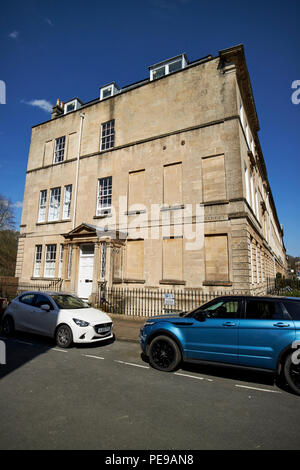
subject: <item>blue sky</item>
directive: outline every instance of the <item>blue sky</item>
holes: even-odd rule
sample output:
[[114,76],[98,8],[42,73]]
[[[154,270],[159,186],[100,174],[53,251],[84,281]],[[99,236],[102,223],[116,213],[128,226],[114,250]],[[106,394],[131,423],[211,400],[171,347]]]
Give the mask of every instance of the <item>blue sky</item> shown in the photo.
[[238,44],[244,44],[261,129],[259,136],[280,221],[284,226],[286,251],[293,256],[300,256],[299,178],[300,106],[292,103],[292,82],[300,79],[300,25],[300,0],[243,2],[234,0],[221,1],[193,0],[94,1],[36,0],[19,1],[11,0],[1,4],[0,31],[0,79],[6,83],[6,104],[0,104],[0,192],[14,203],[18,224],[20,220],[27,162],[32,126],[50,118],[49,104],[55,104],[57,97],[64,101],[77,96],[85,102],[98,97],[99,87],[115,80],[120,87],[147,77],[149,65],[184,52],[191,61],[209,54],[217,55],[219,50]]

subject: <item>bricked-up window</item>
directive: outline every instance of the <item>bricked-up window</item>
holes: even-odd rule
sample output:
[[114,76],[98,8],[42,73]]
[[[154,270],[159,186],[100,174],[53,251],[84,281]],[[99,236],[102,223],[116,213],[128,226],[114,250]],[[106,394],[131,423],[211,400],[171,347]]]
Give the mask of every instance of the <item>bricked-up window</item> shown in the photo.
[[182,205],[182,187],[183,189],[182,180],[182,162],[164,166],[163,181],[163,197],[164,203],[170,206]]
[[63,136],[61,137],[56,139],[55,142],[54,159],[54,163],[59,163],[63,161],[64,160],[65,146],[65,136]]
[[65,186],[64,194],[63,209],[63,213],[62,218],[63,220],[71,218],[70,217],[71,208],[72,190],[72,185],[69,185]]
[[203,195],[203,201],[208,202],[226,199],[225,169],[224,155],[217,155],[212,157],[202,158]]
[[127,264],[126,275],[127,279],[136,280],[144,280],[144,240],[129,240],[127,243]]
[[60,209],[61,189],[62,188],[59,187],[51,189],[50,196],[49,210],[48,217],[48,221],[57,221],[59,218]]
[[46,217],[46,208],[47,194],[47,190],[44,190],[40,191],[39,209],[38,216],[38,222],[44,222]]
[[227,235],[211,235],[205,236],[205,263],[206,281],[229,281],[229,265],[228,248],[228,244]]
[[41,268],[42,254],[42,245],[36,245],[35,250],[34,269],[33,277],[40,277]]
[[54,278],[55,276],[56,253],[56,244],[48,244],[50,245],[46,245],[46,252],[45,263],[44,276],[48,278]]
[[142,170],[129,173],[128,197],[128,210],[139,210],[139,208],[144,209],[146,201],[145,198],[145,170]]
[[111,213],[112,197],[112,177],[105,177],[107,178],[102,178],[98,180],[97,206],[96,215],[99,216],[103,215],[107,215]]
[[114,147],[115,135],[115,120],[112,120],[101,124],[101,139],[100,150],[103,151],[110,149]]
[[163,237],[163,280],[177,280],[179,281],[183,279],[183,241],[182,237]]

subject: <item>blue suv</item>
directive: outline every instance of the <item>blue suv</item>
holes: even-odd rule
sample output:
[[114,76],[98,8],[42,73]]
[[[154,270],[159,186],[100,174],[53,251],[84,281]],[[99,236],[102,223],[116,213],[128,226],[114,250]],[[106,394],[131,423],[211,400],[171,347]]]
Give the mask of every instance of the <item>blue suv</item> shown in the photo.
[[164,315],[148,319],[140,331],[140,341],[143,353],[149,358],[150,365],[161,371],[174,371],[182,361],[195,362],[215,363],[239,367],[254,368],[273,372],[279,375],[283,374],[288,384],[294,392],[300,395],[300,353],[297,349],[300,344],[300,298],[278,297],[226,296],[219,297],[188,313],[177,315]]

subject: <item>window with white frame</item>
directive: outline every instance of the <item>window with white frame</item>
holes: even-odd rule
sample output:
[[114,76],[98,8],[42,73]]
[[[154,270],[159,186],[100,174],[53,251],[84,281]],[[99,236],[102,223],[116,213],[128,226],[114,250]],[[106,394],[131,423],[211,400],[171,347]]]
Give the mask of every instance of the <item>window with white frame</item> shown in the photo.
[[98,180],[97,204],[97,207],[96,214],[98,216],[111,214],[112,197],[112,177],[108,177],[104,178]]
[[44,276],[47,278],[54,278],[55,276],[56,253],[56,244],[48,244],[50,245],[46,245],[46,252],[45,261]]
[[66,185],[64,189],[63,211],[62,218],[63,220],[71,218],[70,217],[71,208],[72,190],[72,185]]
[[69,280],[71,278],[72,266],[72,261],[73,249],[73,245],[70,245],[69,248],[69,252],[68,265],[67,276]]
[[115,120],[112,120],[101,124],[101,135],[100,150],[103,151],[110,149],[114,147],[115,133]]
[[187,59],[184,53],[181,55],[173,58],[150,67],[150,80],[154,80],[182,69],[187,65]]
[[244,116],[243,105],[241,101],[240,104],[240,118],[243,128],[244,126]]
[[244,164],[244,175],[245,179],[246,195],[246,199],[249,204],[251,204],[250,194],[249,177],[249,173],[248,168],[246,164]]
[[74,99],[64,104],[64,112],[65,114],[71,112],[80,108],[82,104],[82,102],[77,98]]
[[65,136],[61,136],[63,137],[58,138],[55,140],[54,159],[54,163],[59,163],[63,161],[64,160],[65,146]]
[[252,137],[251,138],[251,151],[254,156],[255,154],[255,150],[254,141]]
[[113,95],[113,87],[111,86],[107,87],[102,89],[102,99],[109,97]]
[[59,266],[58,273],[58,277],[61,278],[62,278],[62,272],[63,258],[64,250],[64,246],[62,243],[60,246]]
[[247,143],[249,143],[249,133],[248,124],[246,121],[245,128],[245,132]]
[[100,100],[113,96],[119,92],[119,88],[118,87],[115,83],[111,83],[111,84],[105,86],[100,89]]
[[50,199],[48,217],[48,221],[57,221],[59,218],[60,210],[61,190],[61,189],[62,188],[59,187],[51,189],[50,194]]
[[41,270],[42,254],[42,245],[36,245],[35,250],[34,267],[34,271],[33,276],[36,277],[40,277]]
[[259,220],[260,220],[259,213],[259,204],[258,193],[256,189],[255,192],[255,197],[256,211],[256,215],[258,219]]
[[46,210],[47,194],[47,190],[44,190],[40,191],[39,209],[38,216],[38,222],[44,222],[46,218]]
[[254,198],[255,197],[254,192],[254,187],[253,176],[254,175],[250,174],[250,179],[251,195],[251,204],[253,211],[255,211],[255,207]]

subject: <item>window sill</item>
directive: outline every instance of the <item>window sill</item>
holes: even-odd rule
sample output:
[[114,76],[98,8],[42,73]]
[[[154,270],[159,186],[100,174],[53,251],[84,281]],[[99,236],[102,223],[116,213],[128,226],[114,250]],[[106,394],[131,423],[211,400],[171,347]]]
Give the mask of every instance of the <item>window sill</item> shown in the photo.
[[92,218],[94,219],[98,219],[111,218],[112,216],[111,212],[110,214],[97,215]]
[[179,204],[181,205],[175,204],[177,205],[173,205],[162,207],[160,209],[161,212],[165,211],[180,210],[185,208],[185,205],[183,204]]
[[128,216],[137,215],[143,214],[147,212],[145,209],[140,209],[142,210],[138,210],[126,211],[124,214]]
[[52,224],[66,223],[71,221],[71,219],[62,219],[64,220],[51,221],[41,222],[37,222],[36,225],[37,226]]
[[132,283],[145,284],[146,281],[145,280],[137,279],[124,279],[123,282],[125,283],[129,283],[127,284]]
[[212,281],[208,280],[204,280],[206,281],[203,281],[203,286],[232,286],[232,282],[230,281],[226,281],[218,280],[220,281],[214,280]]
[[50,277],[52,278],[46,277],[31,277],[30,279],[35,281],[39,280],[37,281],[57,281],[61,280],[61,278],[55,277]]
[[220,205],[229,204],[229,200],[225,199],[221,199],[223,200],[207,201],[205,201],[203,202],[203,206],[207,206]]
[[159,284],[168,285],[186,285],[186,281],[180,280],[161,280],[160,279]]

